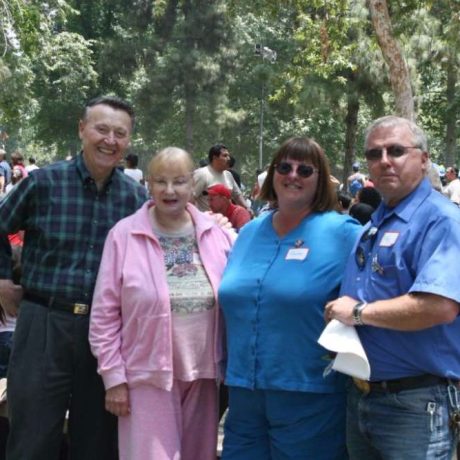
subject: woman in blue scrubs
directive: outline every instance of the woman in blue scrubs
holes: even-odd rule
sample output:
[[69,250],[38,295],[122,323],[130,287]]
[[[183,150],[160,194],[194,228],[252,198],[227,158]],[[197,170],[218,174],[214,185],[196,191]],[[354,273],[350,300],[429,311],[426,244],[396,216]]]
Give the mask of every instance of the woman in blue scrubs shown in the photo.
[[345,442],[345,377],[334,372],[324,377],[323,373],[329,359],[327,352],[316,342],[324,327],[323,312],[325,303],[337,297],[346,261],[361,228],[356,221],[335,211],[337,203],[327,159],[322,149],[314,140],[306,138],[291,138],[282,145],[273,158],[261,194],[261,199],[273,202],[275,209],[250,222],[242,229],[231,254],[219,290],[219,301],[225,315],[228,355],[226,383],[229,387],[229,411],[226,421],[222,460],[292,460],[296,459],[335,460],[347,458]]

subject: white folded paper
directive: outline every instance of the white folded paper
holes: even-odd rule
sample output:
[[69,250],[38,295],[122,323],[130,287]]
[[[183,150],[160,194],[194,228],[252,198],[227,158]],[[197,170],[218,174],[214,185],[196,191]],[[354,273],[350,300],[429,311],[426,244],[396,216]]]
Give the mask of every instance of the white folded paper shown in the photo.
[[337,353],[332,365],[332,369],[365,380],[369,380],[370,376],[370,365],[356,330],[353,326],[348,326],[334,319],[328,323],[318,340],[318,343],[328,350]]

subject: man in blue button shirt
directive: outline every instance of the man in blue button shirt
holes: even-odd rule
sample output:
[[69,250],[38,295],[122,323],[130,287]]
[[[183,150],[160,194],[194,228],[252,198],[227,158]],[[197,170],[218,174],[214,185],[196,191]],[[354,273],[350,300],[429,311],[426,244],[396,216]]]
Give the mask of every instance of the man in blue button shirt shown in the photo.
[[105,239],[110,228],[118,221],[136,211],[147,199],[146,189],[116,168],[129,145],[134,122],[134,110],[125,102],[113,97],[101,97],[88,102],[79,124],[79,134],[82,144],[82,152],[70,161],[63,161],[39,169],[21,181],[0,204],[0,237],[4,240],[7,234],[25,230],[21,286],[11,282],[10,254],[7,246],[0,244],[0,304],[9,314],[15,316],[20,305],[8,375],[8,404],[10,423],[10,433],[7,446],[7,459],[12,460],[57,460],[66,412],[69,411],[70,457],[74,460],[112,460],[117,458],[116,420],[104,407],[105,390],[96,370],[96,361],[89,348],[88,335],[90,306]]
[[409,120],[393,116],[377,119],[369,128],[366,135],[365,152],[370,175],[383,200],[363,232],[348,262],[341,290],[341,297],[327,304],[325,314],[326,320],[337,319],[346,324],[355,326],[370,362],[371,372],[370,382],[355,379],[348,396],[347,442],[351,459],[451,459],[456,433],[450,426],[450,419],[457,414],[458,384],[460,377],[460,321],[459,317],[460,279],[457,268],[460,257],[460,210],[432,188],[425,175],[429,163],[426,136],[420,128]]

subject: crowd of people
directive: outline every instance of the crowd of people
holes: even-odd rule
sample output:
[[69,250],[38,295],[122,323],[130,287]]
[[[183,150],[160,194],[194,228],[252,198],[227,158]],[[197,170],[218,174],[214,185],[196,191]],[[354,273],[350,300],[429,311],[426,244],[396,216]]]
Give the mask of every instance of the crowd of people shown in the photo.
[[30,172],[39,168],[36,164],[36,159],[30,156],[28,160],[29,164],[27,165],[24,164],[24,156],[18,149],[11,154],[11,162],[7,161],[6,154],[6,150],[0,147],[0,199],[10,192],[13,187],[21,180],[26,177]]
[[[449,267],[460,251],[460,212],[457,199],[458,169],[448,168],[445,187],[438,193],[428,178],[430,164],[426,134],[414,122],[394,116],[380,117],[369,126],[365,138],[366,178],[357,162],[343,187],[332,177],[327,153],[313,138],[291,137],[280,146],[252,189],[256,207],[245,199],[239,174],[231,167],[229,150],[223,143],[211,146],[206,164],[196,169],[190,154],[178,147],[164,147],[149,162],[146,182],[135,154],[127,154],[135,118],[131,105],[115,97],[100,97],[87,102],[77,127],[83,150],[73,158],[37,169],[22,177],[0,203],[0,303],[5,317],[16,322],[8,364],[8,414],[10,428],[6,450],[7,460],[58,460],[64,424],[68,418],[69,457],[73,460],[215,460],[220,403],[229,407],[225,420],[222,459],[227,460],[369,460],[430,459],[452,460],[460,428],[460,292],[457,272]],[[371,373],[368,381],[326,370],[334,356],[317,343],[323,329],[332,320],[355,327],[370,363]],[[20,278],[13,257],[11,235],[23,234]],[[14,165],[9,174],[0,172],[4,186],[13,178]],[[6,156],[0,150],[0,169]]]

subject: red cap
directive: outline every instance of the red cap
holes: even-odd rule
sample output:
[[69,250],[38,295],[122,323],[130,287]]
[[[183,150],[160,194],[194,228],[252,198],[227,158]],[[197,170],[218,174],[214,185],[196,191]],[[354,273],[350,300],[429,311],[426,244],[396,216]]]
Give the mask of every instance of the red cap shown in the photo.
[[221,184],[215,184],[215,185],[208,187],[207,192],[206,194],[211,195],[218,195],[223,196],[229,199],[231,198],[231,193],[230,191],[225,185]]

